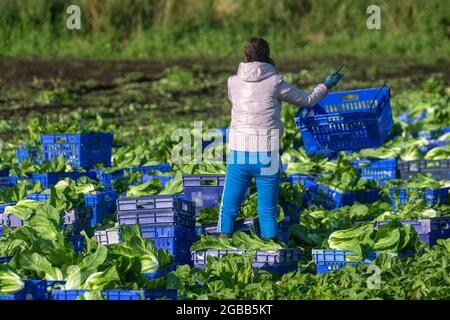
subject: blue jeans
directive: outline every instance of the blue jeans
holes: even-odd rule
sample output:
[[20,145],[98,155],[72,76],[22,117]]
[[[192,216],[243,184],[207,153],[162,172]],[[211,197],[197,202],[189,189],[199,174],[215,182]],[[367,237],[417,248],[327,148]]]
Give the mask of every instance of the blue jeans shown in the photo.
[[277,221],[277,211],[278,195],[280,183],[281,165],[281,161],[278,153],[274,154],[265,152],[247,152],[231,151],[228,159],[226,179],[221,203],[218,227],[219,232],[231,234],[234,228],[234,223],[238,215],[247,190],[251,183],[252,178],[256,178],[256,182],[258,197],[258,214],[262,238],[272,238],[277,237],[278,232]]

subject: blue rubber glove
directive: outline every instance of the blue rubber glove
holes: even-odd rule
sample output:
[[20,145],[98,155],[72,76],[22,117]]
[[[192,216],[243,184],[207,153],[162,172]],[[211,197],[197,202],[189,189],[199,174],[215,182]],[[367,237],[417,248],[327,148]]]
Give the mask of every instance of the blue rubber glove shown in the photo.
[[336,85],[343,76],[343,73],[337,72],[335,72],[335,73],[327,75],[324,81],[324,84],[330,89]]

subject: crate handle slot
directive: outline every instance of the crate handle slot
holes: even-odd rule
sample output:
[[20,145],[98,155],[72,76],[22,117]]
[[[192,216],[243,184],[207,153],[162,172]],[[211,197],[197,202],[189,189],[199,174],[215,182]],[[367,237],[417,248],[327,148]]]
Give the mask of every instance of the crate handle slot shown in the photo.
[[365,167],[369,167],[371,165],[370,162],[362,161],[360,162],[357,163],[357,164],[359,168]]
[[67,138],[65,137],[57,137],[59,138],[55,138],[55,143],[65,143],[67,142]]
[[208,179],[207,177],[207,179],[203,179],[200,181],[200,185],[203,186],[218,186],[219,184],[217,179],[213,178]]
[[440,168],[440,163],[438,162],[434,162],[435,161],[431,162],[426,162],[425,165],[426,168]]
[[441,230],[449,229],[449,221],[442,221],[438,223],[438,228]]
[[358,100],[359,100],[359,95],[355,94],[350,94],[342,96],[342,101]]

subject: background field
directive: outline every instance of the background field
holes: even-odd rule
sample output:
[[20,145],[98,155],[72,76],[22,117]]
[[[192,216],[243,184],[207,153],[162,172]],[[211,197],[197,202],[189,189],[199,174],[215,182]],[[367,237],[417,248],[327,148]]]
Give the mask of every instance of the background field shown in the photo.
[[[15,145],[25,142],[29,123],[39,118],[51,122],[83,121],[114,130],[118,141],[128,143],[151,138],[169,126],[192,126],[192,120],[202,120],[206,126],[228,126],[231,107],[226,98],[226,80],[242,59],[242,44],[252,35],[263,36],[270,41],[277,68],[292,82],[306,90],[321,81],[326,73],[345,61],[345,78],[339,85],[338,90],[377,86],[386,81],[395,96],[415,90],[426,78],[435,75],[448,86],[449,72],[449,4],[445,1],[380,1],[382,30],[366,29],[367,7],[372,1],[241,0],[134,0],[87,0],[79,1],[49,0],[19,1],[0,0],[0,136],[2,149],[13,150]],[[67,15],[65,11],[69,4],[79,4],[82,11],[82,29],[70,31],[65,26]]]

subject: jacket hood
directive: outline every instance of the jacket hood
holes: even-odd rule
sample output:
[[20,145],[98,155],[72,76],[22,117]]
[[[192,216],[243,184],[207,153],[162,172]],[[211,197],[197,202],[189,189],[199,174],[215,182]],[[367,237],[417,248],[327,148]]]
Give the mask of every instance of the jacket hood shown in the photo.
[[237,76],[244,81],[249,82],[255,82],[263,80],[277,73],[274,68],[271,64],[262,62],[251,62],[245,63],[241,62],[237,72]]

